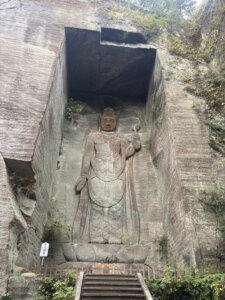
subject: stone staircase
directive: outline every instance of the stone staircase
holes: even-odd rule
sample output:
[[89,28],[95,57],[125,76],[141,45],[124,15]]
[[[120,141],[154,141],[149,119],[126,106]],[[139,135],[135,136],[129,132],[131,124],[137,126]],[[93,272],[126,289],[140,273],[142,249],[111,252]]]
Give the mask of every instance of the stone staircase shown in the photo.
[[114,275],[92,274],[85,274],[83,280],[81,291],[81,295],[80,299],[84,300],[95,299],[102,300],[100,299],[108,300],[106,299],[115,300],[120,300],[146,299],[146,297],[137,275]]

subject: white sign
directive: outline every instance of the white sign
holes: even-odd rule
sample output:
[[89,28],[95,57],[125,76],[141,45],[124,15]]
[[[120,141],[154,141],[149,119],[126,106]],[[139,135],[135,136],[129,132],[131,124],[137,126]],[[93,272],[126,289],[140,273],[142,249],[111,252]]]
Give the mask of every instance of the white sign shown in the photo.
[[42,244],[40,252],[40,257],[47,257],[48,255],[49,245],[50,244],[46,242]]

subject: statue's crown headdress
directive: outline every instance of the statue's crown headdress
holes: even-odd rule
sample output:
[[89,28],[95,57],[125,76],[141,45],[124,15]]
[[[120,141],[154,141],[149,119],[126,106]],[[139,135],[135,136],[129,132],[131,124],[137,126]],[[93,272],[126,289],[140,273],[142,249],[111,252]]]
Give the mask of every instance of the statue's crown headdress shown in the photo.
[[103,115],[106,116],[115,116],[114,110],[111,108],[105,108],[103,112]]

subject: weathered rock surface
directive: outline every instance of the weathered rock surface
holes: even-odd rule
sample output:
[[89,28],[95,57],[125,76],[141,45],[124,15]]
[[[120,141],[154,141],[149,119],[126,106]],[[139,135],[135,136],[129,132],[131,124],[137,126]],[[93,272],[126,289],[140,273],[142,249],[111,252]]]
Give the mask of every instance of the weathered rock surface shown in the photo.
[[[26,229],[27,225],[18,207],[10,185],[8,179],[7,170],[3,159],[0,153],[0,217],[0,255],[1,259],[0,268],[0,294],[4,293],[7,283],[8,274],[12,269],[15,259],[17,246],[16,240],[13,236],[19,235],[22,230]],[[14,225],[15,230],[14,232],[10,231],[10,227]]]
[[29,300],[34,300],[36,297],[38,293],[38,288],[40,285],[42,279],[37,277],[34,278],[26,276],[27,277],[10,277],[9,281],[8,290],[11,296],[11,299],[16,300],[20,300],[24,299]]
[[33,157],[36,143],[41,134],[40,125],[49,100],[49,96],[51,92],[57,59],[65,38],[65,26],[81,27],[83,23],[87,27],[92,27],[93,20],[97,25],[97,21],[93,15],[94,11],[92,6],[87,6],[87,3],[77,1],[70,4],[68,1],[60,1],[56,2],[48,1],[27,1],[19,2],[18,0],[19,5],[15,5],[14,9],[1,9],[0,14],[1,34],[0,39],[1,45],[0,49],[1,65],[0,79],[1,83],[1,134],[0,139],[1,143],[0,147],[3,157],[11,160],[31,162]]
[[31,217],[34,211],[36,205],[36,201],[32,200],[28,198],[23,194],[19,195],[18,196],[18,203],[19,207],[23,214],[29,217]]
[[[209,262],[211,258],[214,265],[215,261],[215,256],[218,246],[215,218],[206,211],[203,205],[199,200],[199,196],[200,192],[207,189],[214,181],[218,179],[213,171],[213,161],[212,152],[209,146],[208,133],[207,128],[194,110],[194,105],[202,100],[196,98],[191,95],[187,95],[184,91],[182,80],[185,76],[186,70],[194,70],[191,62],[169,56],[165,50],[158,50],[158,57],[150,86],[149,96],[147,104],[147,118],[151,132],[151,150],[153,161],[157,170],[164,210],[164,220],[171,253],[170,258],[178,266],[184,266],[190,264],[194,266],[200,266],[205,260]],[[164,68],[164,72],[162,73],[159,63]],[[163,76],[168,77],[165,82]]]

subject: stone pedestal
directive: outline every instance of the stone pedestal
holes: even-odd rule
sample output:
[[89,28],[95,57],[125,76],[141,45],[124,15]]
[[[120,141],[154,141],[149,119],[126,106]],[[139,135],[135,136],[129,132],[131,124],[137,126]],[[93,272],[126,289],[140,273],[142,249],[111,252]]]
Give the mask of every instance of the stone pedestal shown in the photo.
[[139,245],[110,244],[78,244],[66,243],[63,247],[63,253],[66,259],[70,261],[87,262],[95,262],[116,263],[143,263],[146,261],[149,250],[149,246]]

